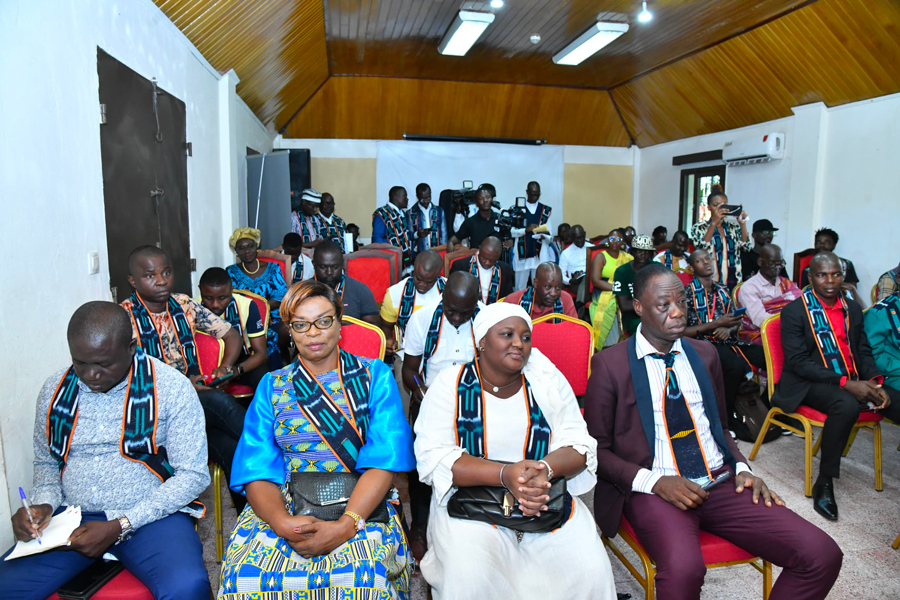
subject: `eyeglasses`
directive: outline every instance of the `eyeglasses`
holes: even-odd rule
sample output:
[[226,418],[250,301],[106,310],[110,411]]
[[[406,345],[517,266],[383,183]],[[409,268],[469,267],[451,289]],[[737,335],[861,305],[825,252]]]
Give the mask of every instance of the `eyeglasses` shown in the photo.
[[615,242],[622,241],[622,238],[618,237],[609,237],[608,240],[610,242]]
[[329,316],[321,317],[313,322],[297,321],[289,323],[289,327],[296,333],[304,333],[310,330],[313,325],[319,330],[326,330],[331,328],[335,320],[335,315],[331,315]]

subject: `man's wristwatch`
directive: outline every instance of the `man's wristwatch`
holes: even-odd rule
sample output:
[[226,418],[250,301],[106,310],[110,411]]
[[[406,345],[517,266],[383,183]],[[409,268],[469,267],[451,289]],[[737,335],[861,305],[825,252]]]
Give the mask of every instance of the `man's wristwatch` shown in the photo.
[[122,542],[130,538],[134,534],[133,529],[131,524],[128,518],[124,515],[117,517],[117,519],[121,529],[121,533],[119,535],[118,542]]

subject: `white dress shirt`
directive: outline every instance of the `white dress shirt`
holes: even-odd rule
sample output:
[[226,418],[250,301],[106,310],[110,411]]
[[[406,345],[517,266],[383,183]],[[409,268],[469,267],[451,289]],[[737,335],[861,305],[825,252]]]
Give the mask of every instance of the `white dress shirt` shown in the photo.
[[477,254],[476,256],[476,262],[478,270],[478,276],[481,292],[480,296],[480,301],[486,303],[487,301],[487,297],[490,291],[490,287],[493,271],[493,267],[489,269],[484,269],[481,265],[480,261],[477,260]]
[[[397,323],[404,290],[409,276],[389,288],[381,308],[381,317],[387,322]],[[441,293],[438,288],[437,281],[424,295],[416,291],[413,307],[413,315],[424,306],[437,303],[441,298]],[[398,335],[397,340],[399,347],[397,354],[401,361],[404,356],[404,331],[398,324],[396,331]]]
[[[543,242],[539,254],[531,258],[519,259],[517,249],[518,239],[526,235],[526,228],[512,228],[510,234],[512,238],[516,240],[516,245],[513,246],[513,263],[512,267],[516,271],[531,270],[536,268],[540,263],[549,261],[551,252],[549,246],[553,239],[553,236],[549,234],[533,234],[534,239]],[[538,202],[532,203],[525,202],[525,207],[529,214],[534,215],[538,207]],[[549,231],[554,231],[552,225],[552,215],[548,220],[546,224]]]
[[[472,360],[475,355],[475,345],[471,319],[457,329],[443,316],[437,347],[433,355],[427,362],[427,373],[425,385],[430,386],[441,371],[447,368],[460,366]],[[404,342],[405,352],[409,355],[423,357],[422,367],[426,366],[424,356],[427,333],[436,309],[439,302],[433,302],[415,312],[408,322]]]
[[584,274],[586,271],[586,249],[594,246],[589,242],[585,242],[584,246],[579,248],[573,243],[563,250],[560,256],[559,265],[563,278],[563,284],[569,285],[572,275],[580,271]]
[[[666,429],[665,416],[662,411],[665,392],[666,368],[664,361],[647,356],[658,352],[642,334],[642,329],[640,325],[635,335],[637,359],[644,361],[648,375],[653,406],[655,437],[652,470],[641,468],[632,483],[632,491],[650,493],[657,481],[664,476],[679,476]],[[698,438],[708,466],[711,472],[722,467],[724,463],[723,455],[711,433],[709,420],[705,412],[701,389],[688,359],[683,351],[681,338],[673,344],[672,351],[677,352],[673,366],[679,385],[697,429]],[[750,470],[746,463],[736,463],[736,473]],[[696,483],[703,483],[709,479],[705,476]]]

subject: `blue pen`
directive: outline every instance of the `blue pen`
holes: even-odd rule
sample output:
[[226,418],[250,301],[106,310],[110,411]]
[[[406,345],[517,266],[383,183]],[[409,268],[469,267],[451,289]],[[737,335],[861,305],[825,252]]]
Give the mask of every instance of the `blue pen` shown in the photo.
[[[29,520],[32,526],[34,526],[34,522],[30,510],[30,505],[27,499],[24,491],[22,487],[19,487],[19,491],[23,506],[25,509]],[[40,531],[37,531],[37,537],[39,545],[41,545],[41,535]]]

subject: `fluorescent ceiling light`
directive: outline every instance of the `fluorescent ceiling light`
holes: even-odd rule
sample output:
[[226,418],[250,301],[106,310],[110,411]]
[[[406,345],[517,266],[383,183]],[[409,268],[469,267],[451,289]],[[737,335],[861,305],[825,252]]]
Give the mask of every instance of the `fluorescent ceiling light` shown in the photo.
[[453,24],[442,40],[438,48],[439,52],[444,55],[461,56],[465,55],[476,42],[485,30],[493,21],[495,16],[491,13],[460,10]]
[[609,22],[598,22],[552,58],[554,63],[564,65],[578,65],[629,30],[628,23]]
[[491,0],[490,5],[493,8],[498,9],[503,7],[504,5],[504,0]]

